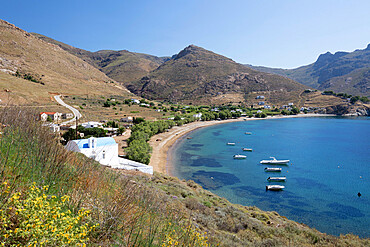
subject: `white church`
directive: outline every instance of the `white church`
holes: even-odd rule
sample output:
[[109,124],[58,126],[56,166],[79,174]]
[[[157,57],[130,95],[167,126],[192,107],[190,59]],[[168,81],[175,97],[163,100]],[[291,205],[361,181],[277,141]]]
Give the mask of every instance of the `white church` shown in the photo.
[[118,157],[118,145],[112,137],[102,137],[98,138],[94,137],[89,137],[91,138],[85,139],[73,140],[69,141],[65,147],[68,150],[81,153],[97,161],[101,164],[114,168],[130,170],[137,170],[146,173],[153,174],[153,167],[138,162]]

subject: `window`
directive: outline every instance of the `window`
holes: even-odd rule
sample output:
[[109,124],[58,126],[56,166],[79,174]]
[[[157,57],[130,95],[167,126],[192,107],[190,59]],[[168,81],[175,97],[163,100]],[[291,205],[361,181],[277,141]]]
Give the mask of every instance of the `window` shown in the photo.
[[103,152],[103,159],[105,159],[105,149]]

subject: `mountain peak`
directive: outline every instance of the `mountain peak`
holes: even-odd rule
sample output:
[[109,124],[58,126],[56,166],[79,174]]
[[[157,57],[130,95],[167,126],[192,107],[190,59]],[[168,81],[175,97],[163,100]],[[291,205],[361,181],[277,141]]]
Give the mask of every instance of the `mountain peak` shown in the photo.
[[196,53],[200,51],[204,51],[206,50],[202,48],[194,45],[192,44],[188,46],[179,52],[174,58],[175,60],[185,56],[192,53]]

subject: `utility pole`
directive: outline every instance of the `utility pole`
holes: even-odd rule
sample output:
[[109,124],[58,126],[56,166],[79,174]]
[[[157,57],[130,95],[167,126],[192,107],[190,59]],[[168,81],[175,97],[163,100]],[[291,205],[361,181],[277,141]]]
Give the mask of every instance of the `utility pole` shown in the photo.
[[78,123],[78,117],[76,114],[76,141],[78,138],[78,133],[77,129]]

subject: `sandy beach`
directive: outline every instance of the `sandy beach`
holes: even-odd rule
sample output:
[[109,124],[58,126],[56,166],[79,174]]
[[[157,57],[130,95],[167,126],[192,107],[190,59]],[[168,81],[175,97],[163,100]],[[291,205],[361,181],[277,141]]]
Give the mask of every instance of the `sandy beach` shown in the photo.
[[213,125],[241,121],[267,120],[270,119],[291,118],[304,117],[331,117],[337,115],[327,114],[298,114],[300,115],[278,116],[263,118],[247,118],[243,117],[236,119],[231,119],[219,121],[206,121],[204,122],[200,121],[194,122],[181,126],[176,126],[171,129],[167,132],[161,133],[154,136],[150,139],[149,143],[153,148],[151,160],[149,165],[153,167],[154,171],[159,172],[165,174],[171,175],[171,165],[167,158],[169,148],[180,138],[186,134],[196,129]]

